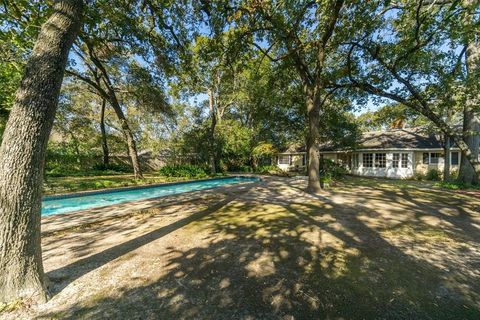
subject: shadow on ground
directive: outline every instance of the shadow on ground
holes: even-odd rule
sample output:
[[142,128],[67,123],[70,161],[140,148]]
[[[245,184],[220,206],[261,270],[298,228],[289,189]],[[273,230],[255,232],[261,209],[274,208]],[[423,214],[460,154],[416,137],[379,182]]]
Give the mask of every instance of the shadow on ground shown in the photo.
[[[219,201],[205,209],[129,241],[76,261],[49,274],[75,275],[57,281],[57,295],[67,285],[89,272],[123,255],[173,232],[189,241],[188,234],[195,232],[204,235],[203,242],[187,250],[169,247],[160,258],[165,259],[168,272],[139,286],[119,288],[114,296],[100,295],[88,301],[79,301],[55,313],[47,313],[40,317],[81,318],[178,319],[187,318],[216,319],[374,319],[480,319],[480,285],[479,224],[475,209],[477,204],[464,197],[410,185],[393,185],[389,183],[347,183],[322,195],[310,196],[303,193],[300,181],[279,179]],[[151,273],[155,273],[155,266],[145,266]]]

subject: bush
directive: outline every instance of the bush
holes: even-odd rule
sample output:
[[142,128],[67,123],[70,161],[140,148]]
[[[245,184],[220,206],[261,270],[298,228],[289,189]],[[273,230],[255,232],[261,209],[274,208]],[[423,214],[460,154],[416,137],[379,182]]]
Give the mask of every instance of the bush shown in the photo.
[[132,171],[132,168],[130,166],[123,164],[114,164],[104,165],[103,163],[99,164],[98,163],[93,166],[93,170],[98,171],[113,172],[121,172],[123,173]]
[[413,177],[414,181],[415,180],[421,181],[426,179],[426,178],[425,174],[418,172],[419,173],[415,173]]
[[454,190],[480,190],[480,185],[467,185],[461,182],[457,182],[453,181],[449,182],[445,182],[441,181],[443,182],[437,182],[435,185],[445,189]]
[[320,175],[326,178],[327,176],[331,179],[337,179],[342,177],[348,173],[347,169],[341,164],[329,159],[324,159],[323,162],[323,169],[320,173]]
[[430,169],[427,173],[425,178],[426,180],[435,181],[440,181],[442,175],[440,171],[435,169]]
[[159,170],[159,174],[166,177],[174,177],[195,178],[200,178],[208,176],[206,172],[203,168],[193,165],[187,164],[185,165],[167,165],[163,167]]

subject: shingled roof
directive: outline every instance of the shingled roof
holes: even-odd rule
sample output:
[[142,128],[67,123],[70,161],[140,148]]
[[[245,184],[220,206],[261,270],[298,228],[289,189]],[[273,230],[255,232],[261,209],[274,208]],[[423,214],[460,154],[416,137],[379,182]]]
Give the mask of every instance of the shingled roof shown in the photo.
[[[443,148],[443,144],[440,135],[425,132],[425,130],[421,128],[409,128],[407,129],[391,129],[383,131],[376,131],[366,132],[362,134],[357,143],[356,149],[360,150],[365,149],[432,149]],[[342,149],[336,148],[331,144],[327,143],[320,146],[320,151],[338,151]]]

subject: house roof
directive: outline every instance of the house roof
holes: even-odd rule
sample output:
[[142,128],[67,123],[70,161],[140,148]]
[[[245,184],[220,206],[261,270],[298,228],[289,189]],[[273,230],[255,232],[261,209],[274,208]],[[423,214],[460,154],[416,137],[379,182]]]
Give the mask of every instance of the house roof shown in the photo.
[[285,150],[284,148],[281,153],[302,153],[306,151],[306,149],[305,145],[298,143],[293,143],[289,145],[288,146]]
[[[363,149],[434,149],[443,148],[443,143],[440,135],[426,132],[423,128],[409,128],[405,129],[392,129],[381,131],[376,131],[366,132],[362,134],[357,143],[356,149],[362,150]],[[329,143],[325,143],[320,146],[320,151],[340,151]]]

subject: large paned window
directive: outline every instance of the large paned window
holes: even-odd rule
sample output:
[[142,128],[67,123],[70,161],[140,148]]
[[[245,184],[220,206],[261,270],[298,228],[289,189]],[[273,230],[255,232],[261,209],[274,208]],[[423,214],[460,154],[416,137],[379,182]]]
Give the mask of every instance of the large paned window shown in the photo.
[[386,153],[376,153],[375,156],[375,167],[380,168],[386,168]]
[[278,158],[278,164],[287,165],[291,164],[290,163],[290,155],[279,155]]
[[402,153],[401,156],[401,167],[404,168],[408,168],[408,160],[409,158],[408,153]]
[[374,154],[372,153],[364,153],[363,156],[363,167],[365,167],[369,168],[373,167],[373,160]]
[[426,152],[428,153],[423,153],[423,164],[439,164],[440,162],[440,158],[444,158],[443,157],[442,153],[430,153]]
[[430,153],[430,164],[438,164],[440,162],[440,158],[442,157],[441,153]]
[[394,168],[399,168],[400,154],[398,153],[393,153],[392,166]]

